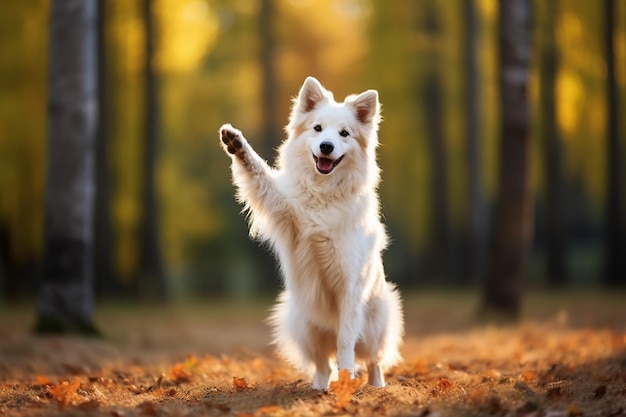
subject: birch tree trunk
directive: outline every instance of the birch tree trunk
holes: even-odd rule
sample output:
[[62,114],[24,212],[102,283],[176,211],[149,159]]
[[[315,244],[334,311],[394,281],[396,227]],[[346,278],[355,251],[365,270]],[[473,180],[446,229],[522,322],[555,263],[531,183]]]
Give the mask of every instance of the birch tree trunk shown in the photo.
[[490,267],[486,277],[483,306],[485,313],[494,313],[501,316],[516,317],[519,313],[528,253],[531,241],[532,229],[532,197],[529,191],[529,120],[530,116],[527,92],[530,54],[530,27],[531,17],[530,0],[500,0],[499,7],[500,38],[499,42],[500,66],[501,134],[500,167],[500,181],[497,198],[496,217]]
[[92,282],[93,204],[95,191],[94,172],[94,147],[97,124],[97,96],[96,33],[97,0],[56,0],[52,2],[51,15],[50,60],[49,69],[49,101],[48,160],[45,205],[45,235],[42,284],[39,290],[37,332],[73,333],[97,333],[92,323],[94,304]]

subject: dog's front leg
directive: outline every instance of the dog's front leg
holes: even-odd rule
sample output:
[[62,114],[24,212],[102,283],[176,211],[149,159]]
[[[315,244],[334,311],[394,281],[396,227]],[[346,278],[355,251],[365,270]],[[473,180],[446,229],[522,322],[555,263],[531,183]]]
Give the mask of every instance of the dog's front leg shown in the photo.
[[285,209],[285,202],[281,195],[276,189],[272,173],[272,169],[253,149],[240,131],[225,123],[220,129],[220,135],[224,150],[231,155],[233,180],[238,190],[238,198],[254,216],[268,215],[275,218],[283,213]]
[[364,312],[364,307],[359,295],[350,293],[352,291],[348,291],[344,298],[341,306],[339,328],[337,338],[337,364],[340,371],[344,369],[348,370],[352,379],[355,375],[355,349],[358,338],[363,328]]

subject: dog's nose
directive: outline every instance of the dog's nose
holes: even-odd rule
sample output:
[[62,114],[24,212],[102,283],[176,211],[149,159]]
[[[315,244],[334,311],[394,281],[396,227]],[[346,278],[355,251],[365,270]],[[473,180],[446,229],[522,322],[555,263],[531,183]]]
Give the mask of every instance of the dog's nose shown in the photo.
[[320,149],[323,155],[328,155],[333,152],[334,148],[334,146],[331,142],[325,141],[320,144]]

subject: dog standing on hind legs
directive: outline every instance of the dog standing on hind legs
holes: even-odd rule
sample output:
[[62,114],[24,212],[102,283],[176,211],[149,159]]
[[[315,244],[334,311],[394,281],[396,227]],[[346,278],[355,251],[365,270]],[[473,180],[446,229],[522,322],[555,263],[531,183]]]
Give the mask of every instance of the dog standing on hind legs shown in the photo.
[[348,96],[341,104],[314,77],[308,77],[294,101],[286,130],[289,137],[279,147],[276,167],[271,167],[256,153],[240,131],[227,124],[220,128],[221,143],[232,160],[231,170],[238,197],[249,217],[251,237],[269,242],[278,258],[284,282],[284,288],[270,317],[274,332],[274,342],[283,357],[304,371],[314,371],[312,387],[327,391],[331,379],[336,378],[337,370],[347,369],[353,378],[359,364],[366,365],[369,384],[384,387],[384,370],[400,360],[398,351],[403,335],[403,315],[399,294],[394,285],[386,281],[381,254],[387,244],[387,236],[380,218],[377,190],[380,174],[376,161],[377,135],[380,113],[378,94],[374,89]]

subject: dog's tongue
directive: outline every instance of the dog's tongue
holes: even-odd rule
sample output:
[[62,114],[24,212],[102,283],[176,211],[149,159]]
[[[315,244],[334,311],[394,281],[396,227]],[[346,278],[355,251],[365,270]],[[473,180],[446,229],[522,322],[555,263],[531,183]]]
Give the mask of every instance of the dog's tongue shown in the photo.
[[318,158],[317,164],[317,168],[322,171],[330,171],[333,167],[333,162],[331,159],[325,158]]

